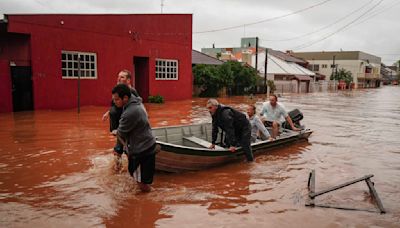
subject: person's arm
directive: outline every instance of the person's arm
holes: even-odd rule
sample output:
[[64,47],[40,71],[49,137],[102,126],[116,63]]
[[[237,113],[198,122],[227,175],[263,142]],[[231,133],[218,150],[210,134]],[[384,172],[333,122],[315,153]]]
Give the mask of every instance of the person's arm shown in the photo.
[[213,117],[212,124],[212,143],[210,147],[208,148],[212,149],[216,148],[215,147],[216,142],[218,133],[218,127],[216,123],[216,121]]
[[105,121],[109,119],[109,113],[110,111],[109,110],[105,112],[102,117],[102,121]]
[[268,131],[265,127],[264,125],[259,118],[255,117],[255,123],[257,128],[266,138],[270,138],[271,136]]
[[298,128],[294,126],[294,125],[289,115],[286,116],[286,121],[288,122],[291,127],[293,131],[299,131],[302,130]]

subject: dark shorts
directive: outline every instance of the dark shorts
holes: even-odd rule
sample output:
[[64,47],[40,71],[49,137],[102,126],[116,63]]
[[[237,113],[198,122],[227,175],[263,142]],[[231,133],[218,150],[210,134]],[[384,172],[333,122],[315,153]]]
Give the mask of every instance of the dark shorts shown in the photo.
[[128,164],[128,169],[131,176],[133,176],[133,174],[140,164],[141,183],[148,184],[152,184],[153,182],[153,178],[155,171],[155,150],[156,144],[154,144],[154,145],[142,153],[144,155],[138,156],[129,156],[128,159],[129,163]]
[[[265,121],[264,124],[266,127],[272,127],[273,123],[272,121]],[[280,125],[278,122],[278,127]]]

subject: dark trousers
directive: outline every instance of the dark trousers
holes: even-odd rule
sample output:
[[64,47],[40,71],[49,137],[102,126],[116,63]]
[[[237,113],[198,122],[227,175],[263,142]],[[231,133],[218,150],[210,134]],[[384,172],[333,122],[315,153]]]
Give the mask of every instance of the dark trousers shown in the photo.
[[140,164],[141,183],[148,184],[152,184],[155,171],[155,150],[156,144],[154,144],[154,145],[142,153],[144,155],[135,156],[129,155],[128,158],[128,170],[131,176],[133,176],[133,174]]
[[109,111],[110,128],[110,132],[117,129],[119,125],[119,120],[121,116],[123,109],[121,108],[119,108],[114,105],[112,105]]
[[[254,158],[251,147],[251,129],[250,122],[247,126],[247,124],[240,129],[237,129],[235,132],[236,140],[238,144],[239,145],[232,145],[233,146],[241,146],[245,154],[247,161],[254,161]],[[227,145],[227,146],[231,146],[231,145]]]
[[251,127],[249,123],[248,126],[244,126],[242,129],[240,134],[238,134],[239,138],[238,141],[240,145],[245,153],[247,161],[254,161],[254,158],[251,147]]

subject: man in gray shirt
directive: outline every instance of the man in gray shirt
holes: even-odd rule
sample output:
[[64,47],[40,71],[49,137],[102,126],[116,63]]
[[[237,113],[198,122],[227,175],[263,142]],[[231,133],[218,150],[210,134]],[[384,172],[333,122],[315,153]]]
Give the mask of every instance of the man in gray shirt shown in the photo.
[[114,149],[116,151],[121,150],[122,144],[126,147],[128,158],[128,169],[131,176],[140,164],[141,182],[137,182],[142,192],[147,192],[151,191],[150,184],[152,184],[155,170],[155,157],[156,141],[152,133],[152,130],[149,123],[147,114],[142,105],[142,99],[139,97],[133,96],[129,87],[124,84],[119,84],[113,88],[112,93],[113,101],[116,106],[120,108],[123,107],[123,111],[119,123],[117,130],[117,134],[119,141]]
[[251,126],[251,143],[253,143],[257,141],[257,138],[261,138],[263,140],[273,140],[273,139],[264,125],[260,119],[256,114],[256,109],[255,105],[250,105],[248,108],[247,112]]

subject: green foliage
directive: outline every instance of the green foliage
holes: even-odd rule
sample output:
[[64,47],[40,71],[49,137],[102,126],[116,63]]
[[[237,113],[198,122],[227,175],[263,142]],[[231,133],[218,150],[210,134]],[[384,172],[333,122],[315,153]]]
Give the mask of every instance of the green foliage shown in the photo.
[[274,94],[274,93],[276,90],[276,85],[275,85],[273,80],[267,80],[267,85],[270,89],[270,94]]
[[218,76],[219,75],[217,66],[208,65],[200,64],[195,66],[194,66],[192,70],[194,77],[194,84],[202,88],[202,93],[201,91],[200,96],[205,97],[215,97],[218,95],[218,91],[223,87],[221,80]]
[[224,87],[225,87],[235,95],[241,95],[251,90],[251,88],[255,86],[257,82],[257,74],[254,68],[244,66],[238,62],[229,61],[219,66],[202,65],[202,64],[194,66],[193,69],[194,80],[194,84],[202,89],[202,91],[200,94],[201,97],[214,97],[218,96],[218,91]]
[[338,72],[331,75],[330,80],[335,80],[339,81],[341,80],[345,81],[348,86],[353,80],[352,74],[351,72],[344,69],[345,68],[340,68]]
[[151,94],[148,98],[149,103],[164,103],[164,99],[163,96],[159,95],[151,96]]

